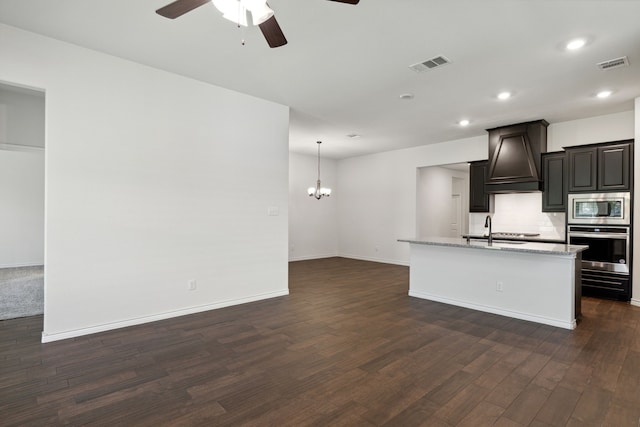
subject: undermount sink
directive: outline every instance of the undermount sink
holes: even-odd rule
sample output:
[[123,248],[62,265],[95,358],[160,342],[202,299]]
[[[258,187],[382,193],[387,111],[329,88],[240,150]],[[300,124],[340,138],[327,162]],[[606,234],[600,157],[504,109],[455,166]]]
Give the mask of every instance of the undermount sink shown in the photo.
[[511,245],[522,245],[528,242],[518,241],[494,240],[490,246],[486,239],[470,239],[469,242],[476,245],[480,243],[483,248],[499,250],[506,246]]
[[[493,243],[503,245],[521,245],[526,243],[528,242],[523,241],[503,240],[497,239],[493,239]],[[488,239],[484,238],[470,238],[469,241],[472,242],[482,242],[486,243]]]

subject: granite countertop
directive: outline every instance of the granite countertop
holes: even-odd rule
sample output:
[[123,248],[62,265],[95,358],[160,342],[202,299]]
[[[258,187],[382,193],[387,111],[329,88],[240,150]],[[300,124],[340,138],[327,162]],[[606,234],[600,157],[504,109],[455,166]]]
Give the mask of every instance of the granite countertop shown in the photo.
[[469,241],[465,238],[433,237],[417,239],[398,239],[399,242],[406,242],[414,244],[468,248],[483,250],[495,250],[541,254],[560,255],[575,255],[587,249],[589,246],[581,245],[570,245],[562,243],[550,243],[515,241],[494,240],[490,247],[486,239],[474,240],[473,238]]

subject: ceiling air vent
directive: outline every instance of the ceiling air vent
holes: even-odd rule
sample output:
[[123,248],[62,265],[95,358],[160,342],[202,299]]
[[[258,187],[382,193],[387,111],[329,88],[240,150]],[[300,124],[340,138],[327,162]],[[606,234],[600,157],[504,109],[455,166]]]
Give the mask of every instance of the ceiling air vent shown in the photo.
[[434,57],[425,61],[409,66],[410,69],[417,72],[422,72],[450,63],[449,59],[441,55],[440,56]]
[[605,70],[627,66],[629,65],[628,57],[624,56],[619,58],[614,59],[598,63],[597,65],[600,69]]

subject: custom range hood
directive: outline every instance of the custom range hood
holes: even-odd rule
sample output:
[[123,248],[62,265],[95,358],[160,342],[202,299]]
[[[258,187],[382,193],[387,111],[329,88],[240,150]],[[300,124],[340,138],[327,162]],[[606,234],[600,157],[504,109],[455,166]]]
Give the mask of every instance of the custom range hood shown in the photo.
[[491,129],[486,129],[489,134],[488,173],[485,189],[490,193],[505,193],[542,191],[543,183],[541,179],[541,154],[547,150],[547,129],[548,123],[544,120],[534,121]]

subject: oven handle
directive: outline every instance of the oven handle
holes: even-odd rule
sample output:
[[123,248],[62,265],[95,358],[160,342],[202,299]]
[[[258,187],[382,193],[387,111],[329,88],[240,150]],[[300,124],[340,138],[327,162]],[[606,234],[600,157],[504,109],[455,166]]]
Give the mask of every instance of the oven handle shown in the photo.
[[615,238],[628,240],[629,236],[627,233],[617,234],[609,234],[596,232],[590,233],[579,233],[569,232],[568,235],[570,237],[577,237],[600,238]]

